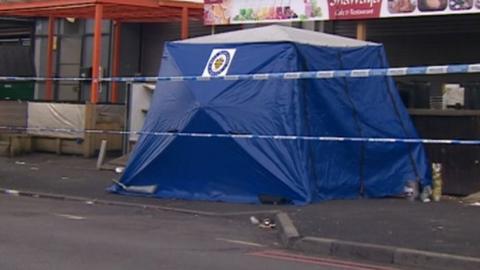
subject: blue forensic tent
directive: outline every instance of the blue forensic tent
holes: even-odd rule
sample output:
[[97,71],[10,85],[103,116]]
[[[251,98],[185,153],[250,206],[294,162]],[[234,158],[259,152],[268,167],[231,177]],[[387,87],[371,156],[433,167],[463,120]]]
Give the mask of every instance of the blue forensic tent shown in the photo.
[[[407,181],[418,181],[424,186],[430,184],[429,168],[423,148],[421,144],[344,142],[336,141],[291,140],[230,138],[218,138],[142,135],[133,151],[120,184],[112,186],[111,191],[123,194],[148,195],[153,197],[250,203],[258,203],[260,196],[269,196],[298,204],[302,204],[331,199],[367,197],[381,197],[402,194]],[[417,134],[391,78],[387,77],[364,78],[305,79],[301,80],[261,80],[159,81],[143,130],[149,132],[321,136],[417,138]],[[382,45],[315,32],[279,26],[269,26],[167,43],[165,47],[159,76],[207,76],[305,71],[354,69],[387,67],[386,56]]]

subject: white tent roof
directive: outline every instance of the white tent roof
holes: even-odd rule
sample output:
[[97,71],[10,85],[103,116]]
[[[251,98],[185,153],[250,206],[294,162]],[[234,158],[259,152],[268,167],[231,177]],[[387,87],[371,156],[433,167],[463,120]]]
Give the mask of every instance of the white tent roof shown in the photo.
[[252,43],[275,42],[290,42],[299,43],[317,46],[336,47],[350,47],[377,46],[379,44],[328,34],[301,29],[277,25],[272,25],[270,26],[253,28],[249,29],[229,32],[225,33],[205,36],[178,41],[176,43],[193,44],[217,44],[240,43]]

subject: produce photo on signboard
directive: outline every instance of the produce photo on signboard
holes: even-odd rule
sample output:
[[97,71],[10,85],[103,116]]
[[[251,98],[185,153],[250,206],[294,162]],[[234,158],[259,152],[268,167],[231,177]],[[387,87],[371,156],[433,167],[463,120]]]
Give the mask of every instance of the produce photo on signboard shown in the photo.
[[240,1],[236,0],[205,0],[204,7],[204,20],[206,25],[219,24],[235,24],[249,22],[253,22],[296,21],[319,19],[324,19],[319,0],[244,0]]
[[400,13],[409,13],[414,12],[417,6],[417,0],[389,0],[388,2],[388,6],[389,12],[393,14]]
[[229,16],[230,8],[230,0],[205,0],[204,5],[204,20],[205,24],[230,24],[230,14]]
[[235,1],[231,7],[232,11],[232,22],[253,21],[284,20],[307,20],[311,18],[319,17],[323,14],[318,4],[317,0],[246,0],[244,1]]
[[419,0],[419,5],[418,3],[419,10],[423,12],[426,11],[442,11],[446,9],[447,5],[447,0]]
[[450,0],[449,5],[451,10],[467,10],[472,8],[473,6],[473,0]]

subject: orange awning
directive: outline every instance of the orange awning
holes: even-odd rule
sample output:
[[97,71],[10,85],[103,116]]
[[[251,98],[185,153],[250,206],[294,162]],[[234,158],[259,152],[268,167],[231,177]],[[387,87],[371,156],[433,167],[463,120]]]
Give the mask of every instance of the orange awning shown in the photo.
[[0,3],[0,16],[25,17],[44,17],[77,18],[81,19],[94,18],[95,12],[95,6],[100,3],[103,7],[103,19],[125,22],[168,22],[180,20],[182,15],[182,8],[189,8],[189,17],[192,19],[201,19],[203,15],[203,4],[197,2],[165,0],[40,0],[20,1],[15,1]]

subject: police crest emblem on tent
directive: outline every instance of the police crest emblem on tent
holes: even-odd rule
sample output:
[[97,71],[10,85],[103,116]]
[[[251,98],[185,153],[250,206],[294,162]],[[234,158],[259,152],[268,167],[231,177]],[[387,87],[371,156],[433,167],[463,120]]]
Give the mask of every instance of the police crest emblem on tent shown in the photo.
[[236,52],[236,49],[213,49],[208,62],[205,68],[202,76],[206,77],[210,77],[225,76],[229,69],[234,56]]

